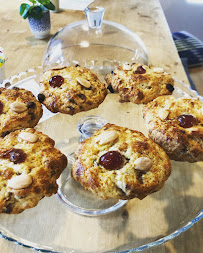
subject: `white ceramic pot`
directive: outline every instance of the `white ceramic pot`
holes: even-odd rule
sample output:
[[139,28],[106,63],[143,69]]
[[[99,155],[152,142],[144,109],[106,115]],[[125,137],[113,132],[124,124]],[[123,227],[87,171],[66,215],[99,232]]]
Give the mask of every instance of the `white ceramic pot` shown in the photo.
[[55,6],[55,11],[51,11],[54,12],[59,12],[59,0],[51,0],[51,1]]
[[36,38],[41,39],[47,38],[50,34],[51,25],[50,20],[50,12],[47,10],[42,12],[43,15],[41,19],[38,20],[31,17],[28,17],[29,26],[31,31]]

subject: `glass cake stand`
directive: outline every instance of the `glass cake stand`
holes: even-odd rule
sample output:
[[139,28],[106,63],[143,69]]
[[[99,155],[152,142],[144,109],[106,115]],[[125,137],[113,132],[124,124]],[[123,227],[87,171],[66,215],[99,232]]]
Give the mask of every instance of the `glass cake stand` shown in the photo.
[[[67,155],[69,164],[58,180],[59,187],[58,194],[51,197],[42,199],[36,207],[29,209],[18,215],[0,214],[0,235],[5,238],[16,243],[41,252],[67,253],[86,252],[90,253],[103,252],[135,252],[145,250],[153,246],[159,245],[175,237],[189,228],[203,217],[202,206],[203,193],[200,188],[203,176],[203,163],[199,162],[194,164],[172,161],[172,173],[161,190],[148,196],[142,200],[134,199],[127,201],[101,200],[89,192],[85,191],[79,184],[70,178],[70,169],[74,159],[73,155],[80,141],[89,136],[97,126],[99,119],[103,118],[102,124],[108,122],[140,131],[147,136],[146,124],[142,116],[142,105],[136,105],[132,103],[119,103],[118,94],[108,94],[104,101],[99,107],[86,112],[82,112],[74,115],[54,114],[50,112],[43,106],[43,116],[36,128],[55,140],[57,148]],[[87,21],[83,20],[67,26],[53,36],[48,44],[43,57],[42,66],[22,72],[4,81],[3,86],[8,87],[22,87],[33,92],[36,97],[39,92],[38,84],[42,71],[55,67],[78,64],[91,69],[103,81],[106,73],[110,73],[113,69],[123,63],[139,62],[144,64],[148,64],[147,52],[143,42],[136,34],[119,24],[103,20],[104,9],[100,7],[93,9],[85,9]],[[173,93],[174,97],[189,96],[203,100],[200,96],[181,81],[175,80],[175,89]],[[92,115],[97,118],[96,123],[91,121]],[[89,132],[89,122],[91,126]]]
[[[37,206],[33,208],[25,210],[22,214],[15,215],[0,214],[0,236],[23,246],[42,252],[66,253],[81,252],[95,253],[98,252],[139,252],[161,244],[174,238],[191,227],[203,217],[202,204],[202,193],[201,189],[203,174],[203,162],[192,164],[172,161],[172,173],[162,189],[158,192],[150,195],[142,200],[134,199],[129,201],[124,205],[116,210],[105,215],[79,215],[75,208],[71,209],[62,203],[57,195],[41,200]],[[77,129],[81,130],[79,122],[84,122],[84,117],[90,118],[90,114],[105,118],[108,122],[138,130],[146,134],[147,132],[144,120],[142,118],[142,105],[135,105],[131,103],[122,104],[118,102],[118,94],[108,94],[107,98],[99,107],[88,112],[79,113],[73,116],[51,113],[44,108],[43,116],[36,128],[46,134],[47,134],[56,141],[56,147],[60,149],[63,153],[68,154],[69,167],[73,161],[72,155],[76,149],[81,135]],[[30,69],[12,77],[4,82],[3,86],[12,87],[22,87],[32,91],[37,96],[39,89],[38,83],[43,69],[40,67],[35,69]],[[202,100],[200,96],[181,81],[176,80],[175,88],[173,96],[177,97],[186,96],[196,97]],[[100,202],[91,195],[89,199],[85,198],[79,193],[72,195],[71,202],[80,207],[78,204],[85,203],[85,213],[89,208],[88,203],[95,205],[98,209]],[[66,181],[69,176],[68,166],[61,175]],[[77,192],[82,189],[76,185]],[[119,112],[119,117],[115,117],[117,112]],[[62,132],[63,133],[59,138],[59,134]],[[72,193],[69,189],[70,197]]]

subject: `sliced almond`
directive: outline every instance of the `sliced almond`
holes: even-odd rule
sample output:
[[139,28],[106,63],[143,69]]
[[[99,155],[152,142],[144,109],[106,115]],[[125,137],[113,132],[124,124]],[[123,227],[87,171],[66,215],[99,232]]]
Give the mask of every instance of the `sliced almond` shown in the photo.
[[100,143],[98,144],[100,145],[104,145],[108,143],[113,141],[118,138],[119,135],[118,134],[116,131],[107,131],[103,133],[96,138],[96,142]]
[[123,70],[128,70],[128,71],[132,69],[131,65],[127,64],[123,64]]
[[11,178],[13,179],[8,180],[8,184],[7,185],[11,188],[17,190],[17,189],[21,189],[26,188],[32,184],[32,177],[29,175],[23,174],[18,176]]
[[146,157],[139,157],[139,158],[135,160],[134,165],[136,170],[140,170],[142,171],[149,170],[152,166],[152,160],[150,158]]
[[164,73],[164,69],[162,68],[155,68],[152,70],[156,73]]
[[90,88],[91,84],[90,82],[85,79],[81,77],[78,77],[76,78],[77,82],[78,82],[83,86],[86,88]]
[[16,101],[14,102],[11,104],[10,103],[10,108],[15,112],[20,113],[25,111],[26,109],[27,111],[27,107],[26,104],[19,102]]
[[32,133],[26,132],[21,132],[18,136],[22,139],[29,142],[33,143],[37,142],[39,138],[38,137],[37,135]]
[[161,120],[165,120],[168,116],[169,114],[169,109],[164,108],[160,108],[162,109],[159,109],[158,114]]
[[126,190],[126,184],[124,180],[122,179],[124,179],[121,175],[117,175],[119,176],[116,176],[116,182],[115,182],[118,187],[124,192],[127,193]]

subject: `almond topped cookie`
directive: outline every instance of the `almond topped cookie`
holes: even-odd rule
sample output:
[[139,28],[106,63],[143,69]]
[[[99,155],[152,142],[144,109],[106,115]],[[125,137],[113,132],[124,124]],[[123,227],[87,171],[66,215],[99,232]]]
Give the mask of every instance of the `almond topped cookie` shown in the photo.
[[120,66],[105,77],[105,79],[108,85],[108,88],[112,93],[115,92],[119,93],[120,98],[120,102],[132,102],[136,104],[145,104],[151,101],[157,97],[163,95],[169,95],[173,93],[174,87],[174,81],[171,75],[167,73],[161,68],[151,68],[145,65],[133,63],[131,64],[124,64]]
[[128,199],[137,198],[142,199],[148,195],[161,189],[171,172],[171,166],[170,161],[164,150],[151,140],[147,138],[140,132],[111,124],[106,124],[104,127],[94,133],[91,137],[80,143],[76,152],[75,153],[75,161],[72,168],[72,177],[82,185],[87,190],[88,190],[104,199],[112,198],[119,199]]
[[40,88],[41,92],[38,96],[39,101],[45,105],[49,110],[55,113],[58,112],[64,113],[72,115],[82,111],[86,111],[91,109],[96,108],[102,103],[105,98],[107,94],[107,90],[105,86],[98,78],[95,74],[88,69],[83,67],[77,66],[69,66],[59,69],[54,69],[46,71],[43,75],[40,81]]
[[20,88],[7,89],[5,88],[0,88],[0,137],[3,137],[9,133],[15,130],[23,128],[32,127],[36,126],[38,122],[42,116],[43,112],[42,107],[40,103],[30,91]]
[[192,162],[203,161],[203,104],[200,100],[193,98],[176,98],[172,96],[161,96],[146,105],[143,110],[143,115],[146,120],[147,126],[149,133],[149,137],[163,148],[171,159],[179,161],[185,161]]
[[29,208],[36,206],[41,199],[46,196],[48,197],[57,192],[58,186],[56,182],[57,179],[60,175],[67,165],[67,157],[54,147],[55,142],[46,135],[32,128],[26,128],[28,129],[19,130],[12,132],[0,140],[0,213],[17,214]]

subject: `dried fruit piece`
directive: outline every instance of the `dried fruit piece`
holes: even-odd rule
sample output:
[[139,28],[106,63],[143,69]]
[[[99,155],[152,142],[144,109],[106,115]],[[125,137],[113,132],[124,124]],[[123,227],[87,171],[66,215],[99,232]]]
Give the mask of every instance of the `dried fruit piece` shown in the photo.
[[100,145],[104,145],[108,143],[113,141],[118,138],[119,135],[118,134],[116,131],[107,131],[103,133],[96,138],[96,142],[100,143],[98,144]]
[[162,121],[163,120],[164,120],[168,117],[169,113],[169,109],[164,108],[160,108],[162,109],[159,109],[158,114]]
[[24,103],[16,101],[14,102],[11,104],[10,103],[10,108],[15,112],[20,113],[25,111],[26,109],[27,111],[27,107]]
[[87,97],[83,94],[77,94],[77,96],[83,100],[87,99],[85,98]]
[[117,170],[121,168],[123,164],[123,159],[121,154],[117,151],[110,151],[101,156],[99,160],[99,164],[103,166],[105,169],[110,170]]
[[2,102],[0,100],[0,115],[3,111],[3,108],[4,106]]
[[27,104],[27,108],[30,109],[34,109],[36,106],[35,102],[31,101],[30,100]]
[[150,158],[146,157],[139,157],[139,158],[135,160],[134,165],[136,170],[140,170],[142,171],[149,170],[152,166],[152,160]]
[[179,125],[184,128],[189,128],[196,124],[197,122],[196,118],[192,115],[188,114],[184,114],[182,115],[181,115],[178,117]]
[[166,85],[166,89],[170,92],[172,93],[174,90],[174,86],[173,85],[169,83],[169,84]]
[[138,66],[136,71],[132,72],[135,74],[142,74],[146,73],[146,68],[145,70],[144,66],[140,65],[141,66]]
[[38,141],[38,136],[35,134],[27,132],[21,132],[18,136],[22,139],[29,142],[34,143]]
[[50,86],[54,88],[59,87],[64,83],[64,78],[63,77],[59,75],[56,75],[52,77],[51,78],[49,81]]
[[12,188],[16,190],[26,188],[32,184],[32,177],[29,175],[23,174],[18,176],[11,178],[13,179],[8,180],[8,187]]
[[76,78],[77,82],[78,82],[83,86],[86,88],[90,88],[91,84],[90,82],[85,79],[81,77],[78,77]]
[[10,161],[14,163],[15,164],[21,163],[24,162],[27,156],[25,152],[23,150],[19,149],[12,149],[9,153],[10,157]]
[[25,152],[23,150],[19,149],[12,148],[10,149],[5,151],[0,154],[0,158],[7,159],[8,159],[15,164],[24,162],[27,156]]
[[43,93],[39,93],[38,95],[38,99],[41,104],[45,99],[45,95]]
[[109,84],[107,88],[111,93],[114,93],[114,90],[111,84]]

